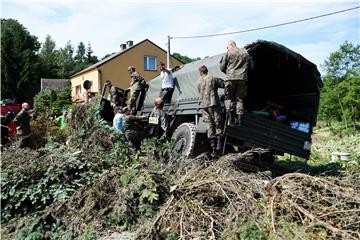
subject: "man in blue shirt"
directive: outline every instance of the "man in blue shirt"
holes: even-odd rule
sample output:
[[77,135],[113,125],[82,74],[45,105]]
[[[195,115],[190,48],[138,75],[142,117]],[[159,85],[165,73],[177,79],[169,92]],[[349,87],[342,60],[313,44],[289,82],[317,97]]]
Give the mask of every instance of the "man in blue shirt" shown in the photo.
[[114,109],[115,116],[114,117],[113,122],[113,126],[114,128],[122,133],[124,132],[123,128],[123,124],[125,117],[125,116],[122,112],[122,108],[118,106],[117,105]]

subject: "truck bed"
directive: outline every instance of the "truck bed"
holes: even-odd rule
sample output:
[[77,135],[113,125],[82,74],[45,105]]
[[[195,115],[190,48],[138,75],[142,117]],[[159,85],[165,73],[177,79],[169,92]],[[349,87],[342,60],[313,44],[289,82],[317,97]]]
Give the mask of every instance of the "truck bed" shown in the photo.
[[250,113],[245,113],[242,118],[242,122],[240,126],[234,126],[228,125],[225,134],[228,138],[228,141],[236,140],[243,141],[245,146],[250,146],[268,148],[275,151],[277,153],[288,153],[309,160],[311,143],[311,135],[307,133],[299,131],[288,126]]

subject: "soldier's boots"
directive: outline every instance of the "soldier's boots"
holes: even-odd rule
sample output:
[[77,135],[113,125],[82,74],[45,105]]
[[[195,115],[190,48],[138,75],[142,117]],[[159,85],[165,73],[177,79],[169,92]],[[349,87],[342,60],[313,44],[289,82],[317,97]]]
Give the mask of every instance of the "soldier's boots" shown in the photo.
[[216,150],[217,154],[222,154],[223,146],[223,140],[221,135],[218,135],[217,138]]
[[240,126],[242,122],[242,120],[243,112],[242,112],[236,116],[235,121],[235,125]]
[[227,115],[227,120],[226,124],[229,125],[234,125],[235,121],[235,113],[233,109],[229,110],[228,109],[226,113]]
[[211,156],[214,157],[216,157],[217,156],[216,149],[217,148],[216,143],[216,138],[212,138],[210,139],[209,140],[210,144],[212,152],[211,151]]

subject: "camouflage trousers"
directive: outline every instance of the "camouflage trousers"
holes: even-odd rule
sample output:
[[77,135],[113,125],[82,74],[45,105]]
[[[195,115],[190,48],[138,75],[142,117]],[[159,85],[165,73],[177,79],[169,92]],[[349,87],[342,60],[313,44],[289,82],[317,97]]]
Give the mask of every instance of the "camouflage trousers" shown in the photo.
[[246,97],[247,93],[247,82],[242,80],[226,80],[225,83],[224,94],[225,92],[225,105],[226,111],[231,111],[231,107],[232,101],[236,101],[236,114],[242,114],[244,106],[243,105],[243,99]]
[[140,91],[133,91],[135,92],[131,93],[130,98],[128,102],[128,106],[130,110],[135,111],[136,111],[136,102],[140,94]]
[[136,130],[126,130],[125,132],[125,136],[129,144],[129,147],[132,148],[136,149],[136,150],[140,149],[141,143],[146,136],[145,132],[144,131]]
[[222,121],[221,112],[219,106],[211,106],[213,107],[203,108],[202,112],[203,120],[203,121],[208,124],[207,127],[207,135],[209,139],[215,138],[217,136],[222,135],[223,129],[223,125]]

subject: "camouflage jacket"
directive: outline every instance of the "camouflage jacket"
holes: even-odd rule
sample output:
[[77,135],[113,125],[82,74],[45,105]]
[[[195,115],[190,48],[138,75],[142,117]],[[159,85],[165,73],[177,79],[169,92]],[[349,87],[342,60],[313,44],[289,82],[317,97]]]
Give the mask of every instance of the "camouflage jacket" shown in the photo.
[[250,56],[244,48],[241,48],[235,47],[233,48],[228,50],[226,54],[224,55],[220,61],[220,67],[221,71],[225,73],[227,78],[226,80],[242,80],[246,81],[248,80],[248,76],[247,74],[249,63],[251,60]]
[[15,122],[18,127],[18,134],[22,135],[26,135],[30,134],[30,116],[27,110],[22,109],[16,116],[13,121]]
[[128,115],[127,117],[126,115],[123,124],[123,128],[126,134],[132,131],[144,131],[144,127],[142,125],[144,117],[142,116]]
[[155,137],[160,139],[164,139],[167,137],[169,128],[169,123],[166,114],[163,110],[156,107],[155,106],[149,116],[149,127],[148,132],[151,137]]
[[118,88],[114,86],[113,85],[110,89],[109,93],[111,105],[114,106],[121,106],[124,96],[123,92]]
[[199,78],[199,79],[197,83],[198,90],[200,94],[202,102],[202,106],[205,108],[209,107],[214,106],[220,105],[220,102],[218,92],[218,88],[224,88],[224,80],[220,78],[216,78],[210,75],[204,75]]
[[131,85],[130,83],[131,92],[138,91],[142,90],[146,84],[146,83],[143,77],[136,72],[133,72],[131,75]]

